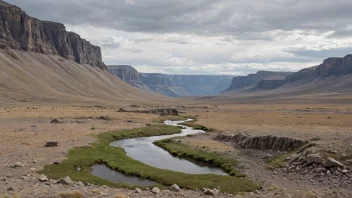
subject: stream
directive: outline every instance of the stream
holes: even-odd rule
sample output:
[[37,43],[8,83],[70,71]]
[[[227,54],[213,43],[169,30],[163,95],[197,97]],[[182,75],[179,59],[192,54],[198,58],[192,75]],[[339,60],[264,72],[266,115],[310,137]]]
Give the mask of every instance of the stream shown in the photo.
[[[180,134],[147,137],[119,140],[111,143],[110,146],[121,147],[126,151],[127,156],[128,156],[143,163],[157,168],[164,169],[191,174],[207,174],[228,175],[219,168],[218,168],[206,163],[202,163],[192,160],[173,156],[168,152],[161,148],[153,144],[153,142],[174,137],[180,137],[206,132],[202,130],[196,130],[191,127],[182,125],[182,123],[192,121],[192,118],[185,121],[165,121],[164,124],[172,126],[180,126],[184,127]],[[134,177],[126,176],[120,173],[110,169],[104,165],[94,165],[92,174],[98,177],[100,177],[113,182],[124,182],[133,185],[150,186],[156,183],[148,180],[144,180]]]

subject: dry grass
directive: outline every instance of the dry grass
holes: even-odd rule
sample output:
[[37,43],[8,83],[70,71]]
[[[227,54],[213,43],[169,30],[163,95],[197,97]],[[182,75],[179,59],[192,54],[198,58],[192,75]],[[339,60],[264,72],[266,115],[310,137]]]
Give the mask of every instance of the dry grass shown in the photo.
[[59,196],[62,198],[83,198],[83,194],[81,192],[77,191],[69,191],[67,192],[59,192],[58,195]]
[[129,196],[128,195],[118,194],[113,197],[114,198],[129,198]]

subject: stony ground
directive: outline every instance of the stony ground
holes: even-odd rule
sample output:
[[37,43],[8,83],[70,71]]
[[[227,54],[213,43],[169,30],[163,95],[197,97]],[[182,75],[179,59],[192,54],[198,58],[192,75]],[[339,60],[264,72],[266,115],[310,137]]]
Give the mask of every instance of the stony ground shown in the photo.
[[[69,149],[78,146],[87,145],[95,140],[94,135],[105,131],[138,127],[142,127],[151,122],[156,116],[130,113],[118,113],[118,107],[86,106],[34,106],[5,107],[0,108],[0,168],[0,194],[18,195],[20,197],[67,197],[64,192],[78,192],[86,197],[204,197],[204,192],[182,190],[176,193],[163,190],[158,194],[143,189],[142,193],[137,193],[133,190],[121,189],[113,189],[97,186],[63,185],[52,182],[38,182],[39,176],[35,172],[44,166],[64,159]],[[252,135],[282,135],[314,141],[322,151],[332,151],[334,157],[338,158],[344,155],[347,161],[352,153],[352,136],[350,132],[352,128],[352,111],[349,105],[320,105],[283,105],[189,105],[178,107],[183,111],[195,115],[199,115],[199,123],[211,128],[232,133],[245,132]],[[343,180],[320,176],[311,178],[311,175],[304,175],[300,172],[288,172],[281,169],[272,170],[267,168],[266,159],[273,154],[256,150],[234,148],[230,145],[211,140],[211,136],[196,136],[196,138],[187,138],[187,144],[199,149],[204,149],[235,157],[239,162],[239,168],[254,180],[263,185],[263,189],[254,193],[246,193],[235,197],[352,197],[350,182],[352,178],[348,177]],[[48,141],[59,141],[59,147],[47,148],[43,145]],[[55,124],[49,123],[55,118],[62,122]],[[229,195],[219,194],[215,197],[228,197]],[[346,185],[335,185],[344,181]],[[22,165],[12,168],[18,162]],[[336,153],[341,155],[336,157]]]

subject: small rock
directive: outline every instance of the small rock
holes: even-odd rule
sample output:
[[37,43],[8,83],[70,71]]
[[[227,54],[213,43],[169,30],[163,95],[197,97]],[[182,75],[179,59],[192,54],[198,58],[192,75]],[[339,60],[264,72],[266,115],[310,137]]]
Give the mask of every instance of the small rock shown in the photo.
[[35,163],[33,164],[37,163],[37,160],[33,160],[32,163]]
[[69,185],[73,183],[74,182],[70,179],[71,178],[67,176],[67,177],[60,179],[56,182],[56,184]]
[[34,172],[37,170],[34,168],[30,168],[31,171]]
[[26,180],[26,181],[30,180],[30,177],[24,176],[21,177],[22,180]]
[[77,186],[82,187],[84,187],[85,186],[83,182],[79,181],[78,183],[77,181]]
[[136,188],[135,191],[135,193],[139,193],[139,194],[143,192],[140,188]]
[[63,122],[57,119],[54,119],[49,123],[56,124],[62,123]]
[[19,168],[24,167],[24,164],[20,163],[21,162],[17,162],[12,166],[15,168]]
[[153,193],[156,194],[160,193],[160,189],[156,187],[155,186],[152,190]]
[[336,160],[330,157],[330,158],[327,159],[323,164],[324,166],[329,168],[330,167],[343,167],[343,164]]
[[78,167],[77,166],[76,171],[81,171],[81,169],[82,168]]
[[57,165],[62,163],[59,161],[55,161],[53,164]]
[[345,170],[341,170],[343,171],[341,172],[345,174],[349,172],[348,171],[347,169],[343,169]]
[[49,180],[48,179],[47,176],[43,175],[42,174],[39,178],[40,183],[41,182],[45,182]]
[[7,190],[8,191],[14,191],[16,190],[12,187],[8,187]]
[[49,141],[51,142],[47,142],[45,145],[45,147],[57,147],[58,146],[58,142],[54,141]]
[[174,192],[179,192],[180,191],[180,187],[176,184],[175,184],[171,186],[170,190]]

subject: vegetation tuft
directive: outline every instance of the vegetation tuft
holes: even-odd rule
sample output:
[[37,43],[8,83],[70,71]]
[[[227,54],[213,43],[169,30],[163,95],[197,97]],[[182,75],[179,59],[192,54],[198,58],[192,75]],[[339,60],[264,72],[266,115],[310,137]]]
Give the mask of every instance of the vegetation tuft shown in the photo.
[[[88,182],[98,185],[105,185],[113,187],[128,188],[133,188],[137,187],[126,184],[115,183],[102,179],[91,174],[91,167],[96,164],[105,164],[110,168],[124,174],[152,180],[158,183],[160,188],[164,185],[169,186],[176,183],[181,187],[190,189],[213,188],[220,186],[223,192],[232,193],[247,191],[247,192],[256,190],[260,187],[246,178],[208,174],[200,175],[189,174],[156,168],[142,163],[127,156],[123,148],[109,146],[110,143],[116,140],[131,138],[173,134],[180,133],[181,129],[178,127],[162,125],[153,125],[144,128],[116,131],[109,132],[98,135],[98,141],[90,146],[82,147],[71,149],[68,154],[68,159],[57,165],[51,165],[45,166],[41,173],[46,175],[54,179],[58,179],[67,176],[76,181]],[[81,171],[76,171],[77,167],[80,167]]]

